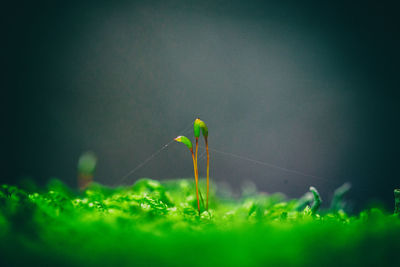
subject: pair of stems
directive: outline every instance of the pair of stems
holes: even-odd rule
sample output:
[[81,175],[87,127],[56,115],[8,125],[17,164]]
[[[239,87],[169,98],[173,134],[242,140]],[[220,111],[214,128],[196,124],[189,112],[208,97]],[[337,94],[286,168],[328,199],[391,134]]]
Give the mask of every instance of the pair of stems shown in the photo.
[[[209,160],[208,137],[208,128],[204,122],[198,118],[194,121],[194,134],[196,143],[195,154],[193,150],[192,142],[187,137],[183,136],[179,136],[174,139],[175,141],[183,143],[188,147],[191,152],[193,161],[195,178],[196,186],[196,192],[198,211],[200,215],[200,197],[203,205],[203,207],[205,206],[207,211],[208,211],[209,195]],[[200,134],[202,132],[205,141],[207,157],[207,194],[206,207],[204,204],[203,198],[199,189],[198,181],[199,177],[198,172],[198,141]]]
[[[204,137],[205,141],[207,158],[207,188],[206,205],[206,209],[208,212],[209,194],[209,157],[208,140],[207,136]],[[196,189],[196,192],[198,192],[198,137],[195,137],[196,141],[195,158],[194,162],[195,168]],[[198,205],[199,211],[200,214],[200,208]],[[198,202],[199,204],[199,200],[198,198]],[[203,205],[204,207],[204,203],[203,201]],[[201,192],[200,195],[201,197]]]

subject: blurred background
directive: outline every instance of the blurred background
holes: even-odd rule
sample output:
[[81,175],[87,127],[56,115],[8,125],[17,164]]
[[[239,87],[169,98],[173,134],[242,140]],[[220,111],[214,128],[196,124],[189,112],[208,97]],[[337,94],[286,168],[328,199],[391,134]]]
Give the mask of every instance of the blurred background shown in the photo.
[[[27,176],[41,184],[55,176],[72,186],[76,186],[78,157],[85,151],[93,151],[99,160],[94,180],[109,185],[130,184],[139,178],[167,179],[194,176],[190,152],[181,144],[173,143],[126,179],[120,179],[189,126],[198,115],[209,125],[209,147],[313,175],[308,177],[211,151],[211,177],[213,181],[224,183],[237,193],[246,181],[253,182],[261,191],[270,192],[280,191],[291,197],[299,197],[312,185],[318,188],[324,200],[329,200],[335,188],[348,181],[354,185],[348,195],[357,210],[376,200],[392,210],[393,189],[400,186],[398,170],[399,131],[398,80],[399,37],[397,8],[390,2],[373,2],[333,1],[329,3],[296,1],[276,4],[265,1],[203,1],[32,1],[24,1],[5,6],[2,11],[3,93],[2,162],[1,183],[16,183]],[[205,176],[205,162],[203,158],[200,164],[200,176]],[[191,130],[185,135],[192,137]]]

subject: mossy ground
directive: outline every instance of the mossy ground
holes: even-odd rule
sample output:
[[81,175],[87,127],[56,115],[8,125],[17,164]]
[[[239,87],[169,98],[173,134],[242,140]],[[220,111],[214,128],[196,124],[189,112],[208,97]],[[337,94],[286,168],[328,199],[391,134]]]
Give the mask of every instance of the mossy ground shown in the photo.
[[323,211],[313,215],[309,206],[301,207],[299,200],[286,200],[282,194],[267,195],[253,192],[236,199],[212,194],[210,202],[210,211],[198,215],[193,180],[181,180],[162,182],[144,179],[130,186],[113,189],[94,184],[83,192],[73,191],[55,179],[44,188],[28,187],[24,188],[6,185],[0,186],[0,266],[23,265],[28,266],[215,266],[397,266],[400,247],[400,218],[378,209],[366,210],[352,217],[341,211]]

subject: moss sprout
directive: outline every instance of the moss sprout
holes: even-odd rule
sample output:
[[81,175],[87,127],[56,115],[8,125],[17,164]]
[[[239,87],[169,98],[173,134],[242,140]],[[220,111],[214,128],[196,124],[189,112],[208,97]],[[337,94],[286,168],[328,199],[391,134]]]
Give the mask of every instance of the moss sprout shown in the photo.
[[331,202],[331,206],[330,207],[331,211],[336,211],[343,210],[345,207],[345,203],[343,200],[343,196],[350,190],[351,186],[351,184],[346,182],[347,183],[345,183],[334,191],[334,195]]
[[203,121],[199,118],[197,118],[194,123],[194,134],[196,141],[196,156],[195,154],[196,160],[196,164],[197,162],[198,143],[198,139],[200,135],[200,129],[204,138],[206,148],[207,160],[207,187],[206,209],[207,210],[208,210],[209,198],[209,164],[210,156],[209,158],[208,138],[208,128],[204,121]]
[[196,196],[197,198],[198,212],[200,216],[200,206],[199,197],[198,178],[198,174],[197,163],[193,150],[192,142],[186,137],[184,136],[179,136],[174,139],[174,140],[178,142],[180,142],[186,145],[190,151],[192,156],[193,162],[195,179],[196,187]]
[[309,189],[312,193],[314,197],[314,199],[313,203],[311,207],[311,212],[312,214],[316,214],[320,207],[322,201],[320,195],[315,187],[311,186]]
[[84,190],[85,188],[89,186],[89,184],[93,182],[94,173],[96,168],[97,161],[97,157],[94,153],[89,151],[84,153],[79,157],[78,164],[78,186],[80,190]]
[[395,204],[395,208],[394,213],[398,215],[400,214],[400,189],[396,189],[394,190]]

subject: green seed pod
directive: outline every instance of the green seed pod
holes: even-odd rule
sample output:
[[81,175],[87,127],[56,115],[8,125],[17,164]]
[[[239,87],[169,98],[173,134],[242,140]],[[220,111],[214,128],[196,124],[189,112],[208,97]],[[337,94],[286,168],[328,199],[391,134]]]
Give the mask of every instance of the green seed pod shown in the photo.
[[208,137],[208,128],[206,124],[202,121],[200,121],[200,127],[202,131],[202,133],[204,137]]
[[192,149],[192,143],[187,137],[183,136],[179,136],[174,139],[174,140],[178,142],[180,142],[184,144],[190,149]]
[[198,118],[196,118],[196,120],[194,122],[194,136],[197,138],[199,138],[200,134],[201,124],[202,121]]

